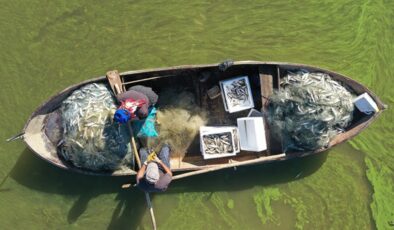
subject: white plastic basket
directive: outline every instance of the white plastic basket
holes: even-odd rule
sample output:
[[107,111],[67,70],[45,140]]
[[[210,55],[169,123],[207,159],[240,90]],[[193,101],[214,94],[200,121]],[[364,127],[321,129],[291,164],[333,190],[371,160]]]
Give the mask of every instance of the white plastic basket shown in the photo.
[[222,81],[221,80],[219,84],[221,89],[224,106],[226,111],[232,113],[252,108],[254,107],[252,92],[250,86],[249,80],[247,76],[238,77]]
[[[204,159],[222,158],[223,157],[235,156],[240,150],[240,145],[239,140],[238,131],[237,127],[228,127],[230,126],[222,127],[215,127],[203,126],[201,127],[200,128],[200,150],[202,154]],[[215,153],[210,153],[207,151],[211,148],[205,144],[204,137],[210,136],[221,135],[228,135],[230,144],[232,149],[232,151],[226,151]]]

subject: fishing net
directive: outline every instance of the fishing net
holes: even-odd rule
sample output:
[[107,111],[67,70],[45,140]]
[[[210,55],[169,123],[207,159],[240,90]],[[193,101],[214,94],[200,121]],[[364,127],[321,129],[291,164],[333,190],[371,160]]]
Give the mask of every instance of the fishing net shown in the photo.
[[93,83],[82,87],[71,94],[62,104],[60,108],[64,130],[63,135],[63,142],[60,147],[60,154],[67,160],[71,162],[78,167],[88,169],[95,171],[112,171],[128,167],[133,167],[134,164],[132,152],[129,144],[130,136],[127,127],[113,122],[113,115],[116,108],[115,99],[106,85]]
[[207,118],[204,112],[200,110],[195,102],[193,94],[189,92],[172,89],[161,91],[160,96],[160,106],[157,111],[157,118],[159,122],[158,129],[159,135],[157,139],[148,139],[148,146],[154,148],[162,144],[166,143],[171,146],[171,156],[178,156],[183,157],[187,150],[198,135],[200,126],[203,126],[207,124]]
[[269,112],[269,120],[274,137],[282,140],[284,151],[302,151],[315,150],[327,146],[331,138],[335,135],[343,131],[351,123],[354,106],[352,101],[353,97],[351,93],[337,81],[331,79],[330,75],[323,73],[310,73],[306,71],[299,71],[297,72],[289,72],[288,75],[281,80],[281,90],[275,92],[270,99]]

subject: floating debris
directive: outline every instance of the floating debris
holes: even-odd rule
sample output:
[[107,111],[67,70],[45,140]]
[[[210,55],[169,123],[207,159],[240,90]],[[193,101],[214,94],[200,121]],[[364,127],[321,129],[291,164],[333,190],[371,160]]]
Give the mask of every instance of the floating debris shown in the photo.
[[62,103],[60,110],[62,118],[63,134],[63,138],[60,143],[60,153],[64,159],[72,162],[75,166],[96,171],[106,170],[113,171],[125,167],[134,166],[133,157],[129,144],[130,136],[126,127],[112,122],[113,114],[117,107],[115,103],[115,99],[106,85],[93,83],[86,85],[75,91]]
[[281,84],[282,89],[278,91],[270,98],[269,121],[272,127],[271,130],[279,132],[274,134],[276,137],[282,139],[284,147],[284,151],[297,151],[314,150],[328,145],[331,138],[335,135],[343,131],[349,125],[352,120],[354,107],[352,100],[353,96],[347,89],[338,82],[332,79],[328,74],[322,73],[310,73],[306,71],[298,71],[297,73],[289,72],[287,76],[282,79]]

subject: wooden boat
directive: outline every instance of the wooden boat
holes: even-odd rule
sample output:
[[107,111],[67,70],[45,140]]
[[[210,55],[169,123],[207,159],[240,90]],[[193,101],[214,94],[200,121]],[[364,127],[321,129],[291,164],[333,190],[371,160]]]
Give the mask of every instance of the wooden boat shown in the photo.
[[[248,152],[242,151],[235,156],[231,157],[204,160],[200,151],[187,152],[183,158],[171,158],[172,170],[178,174],[174,179],[231,167],[286,160],[297,157],[302,157],[319,153],[350,139],[359,133],[375,120],[386,107],[375,94],[357,82],[343,75],[328,70],[301,64],[282,63],[276,62],[240,61],[216,64],[180,66],[175,67],[141,70],[125,72],[120,74],[121,88],[126,89],[135,84],[143,84],[151,87],[158,92],[163,85],[181,84],[186,88],[191,89],[197,99],[201,107],[208,110],[217,109],[215,116],[219,119],[230,115],[223,110],[223,102],[220,96],[217,100],[212,100],[207,97],[207,89],[220,80],[246,75],[253,79],[252,88],[261,98],[254,98],[255,109],[264,109],[263,105],[267,97],[271,95],[274,89],[280,90],[279,79],[286,75],[287,70],[304,69],[313,72],[321,72],[329,74],[333,79],[342,83],[358,95],[366,92],[372,97],[380,110],[370,115],[360,114],[354,117],[352,123],[344,132],[339,134],[332,139],[327,147],[319,149],[315,151],[292,154],[283,153],[281,142],[270,138],[270,128],[266,125],[267,142],[268,150],[261,152]],[[108,83],[106,77],[102,76],[69,87],[55,95],[36,109],[29,118],[23,129],[23,138],[28,147],[40,157],[52,164],[64,169],[90,175],[106,175],[117,176],[132,175],[136,173],[133,169],[128,171],[102,172],[94,172],[75,167],[59,158],[55,145],[50,141],[43,131],[46,124],[46,117],[59,106],[64,99],[81,86],[91,83]]]

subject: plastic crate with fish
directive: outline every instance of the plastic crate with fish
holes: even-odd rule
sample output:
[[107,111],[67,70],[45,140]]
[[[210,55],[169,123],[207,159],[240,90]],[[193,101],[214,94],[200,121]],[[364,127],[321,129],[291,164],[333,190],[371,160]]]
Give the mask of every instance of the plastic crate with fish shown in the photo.
[[220,86],[222,93],[222,97],[225,109],[227,112],[232,113],[248,109],[255,107],[254,106],[253,98],[250,86],[248,76],[242,76],[234,78],[228,80],[220,81]]
[[217,127],[202,126],[200,129],[200,149],[204,159],[209,159],[225,157],[234,156],[240,151],[239,136],[237,127],[228,126],[222,127]]

